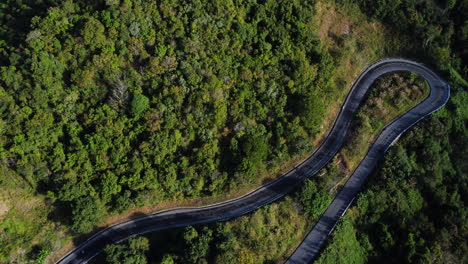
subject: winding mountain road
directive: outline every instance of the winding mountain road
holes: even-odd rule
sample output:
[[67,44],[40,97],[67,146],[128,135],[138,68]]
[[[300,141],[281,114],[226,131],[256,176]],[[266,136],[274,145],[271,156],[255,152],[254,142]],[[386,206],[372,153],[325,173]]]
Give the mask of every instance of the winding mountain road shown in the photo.
[[377,78],[387,73],[398,71],[409,71],[420,75],[427,81],[430,87],[430,94],[425,100],[392,122],[383,129],[365,157],[315,226],[287,261],[287,263],[308,263],[315,259],[321,247],[336,225],[339,219],[346,211],[368,176],[391,145],[399,136],[416,123],[443,106],[449,98],[450,88],[440,77],[424,65],[406,59],[384,59],[370,66],[361,74],[352,87],[330,132],[315,152],[307,159],[290,171],[271,182],[242,197],[216,204],[195,208],[178,208],[165,211],[120,223],[109,227],[98,233],[74,249],[57,262],[61,264],[70,263],[85,263],[102,251],[106,245],[124,240],[130,237],[154,231],[198,224],[202,224],[226,220],[243,215],[272,202],[282,197],[299,185],[306,179],[313,176],[330,161],[342,146],[356,111],[365,98],[365,94]]

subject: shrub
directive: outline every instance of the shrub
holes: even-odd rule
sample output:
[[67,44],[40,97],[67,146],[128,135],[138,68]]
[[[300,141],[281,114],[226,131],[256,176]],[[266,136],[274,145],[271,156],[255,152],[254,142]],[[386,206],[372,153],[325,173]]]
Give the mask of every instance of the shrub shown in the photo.
[[131,103],[131,113],[135,116],[139,116],[149,108],[149,98],[145,96],[140,94],[141,95],[135,95],[132,100]]

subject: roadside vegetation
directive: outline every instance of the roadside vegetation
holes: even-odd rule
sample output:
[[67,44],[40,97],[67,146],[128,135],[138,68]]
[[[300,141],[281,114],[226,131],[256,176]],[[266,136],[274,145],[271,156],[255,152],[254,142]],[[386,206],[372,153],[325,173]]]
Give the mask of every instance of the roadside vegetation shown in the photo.
[[[362,159],[370,145],[383,126],[424,99],[428,94],[429,88],[425,81],[415,75],[407,73],[392,73],[382,77],[376,82],[356,117],[345,146],[334,161],[319,173],[317,177],[307,181],[297,192],[276,203],[269,205],[250,214],[228,222],[203,226],[190,227],[158,232],[140,237],[147,240],[151,246],[145,253],[139,252],[138,254],[147,257],[146,263],[164,263],[169,260],[178,263],[267,263],[283,261],[288,257],[331,202],[337,192],[358,164],[349,162]],[[101,263],[105,259],[110,263],[120,263],[111,260],[129,250],[131,242],[125,242],[118,245],[112,245],[93,263]],[[357,148],[361,151],[350,151]],[[372,127],[369,123],[376,123]]]
[[348,135],[349,139],[340,151],[347,166],[354,169],[362,159],[375,139],[377,134],[391,121],[409,110],[429,95],[429,88],[426,82],[418,75],[405,72],[388,74],[383,76],[376,81],[374,88],[369,91],[368,97],[366,102],[358,111],[353,126]]
[[[370,177],[363,192],[359,195],[357,201],[337,228],[317,263],[466,263],[468,247],[466,240],[467,232],[466,220],[467,214],[467,169],[466,165],[468,144],[467,132],[468,76],[468,39],[466,18],[468,14],[468,1],[404,1],[392,2],[363,0],[357,2],[369,17],[379,18],[389,26],[409,33],[420,46],[412,52],[420,55],[425,54],[433,64],[437,65],[451,86],[451,97],[447,106],[417,125],[405,134],[389,152],[380,168]],[[347,6],[350,1],[338,1]]]

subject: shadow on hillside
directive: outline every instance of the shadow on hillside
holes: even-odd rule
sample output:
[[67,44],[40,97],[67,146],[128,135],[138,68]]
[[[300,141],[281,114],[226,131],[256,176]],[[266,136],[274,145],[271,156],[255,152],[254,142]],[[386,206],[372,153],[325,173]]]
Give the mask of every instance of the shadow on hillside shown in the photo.
[[53,204],[53,210],[47,215],[47,219],[52,222],[61,223],[59,224],[69,226],[71,223],[71,219],[72,211],[70,207],[70,206],[63,202],[57,201],[56,200]]

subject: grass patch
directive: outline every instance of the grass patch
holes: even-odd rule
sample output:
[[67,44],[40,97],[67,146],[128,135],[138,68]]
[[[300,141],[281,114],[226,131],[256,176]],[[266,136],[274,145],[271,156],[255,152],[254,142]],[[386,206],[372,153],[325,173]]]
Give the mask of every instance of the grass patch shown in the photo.
[[1,180],[0,187],[0,201],[3,209],[0,216],[0,263],[28,263],[45,259],[44,253],[47,252],[60,249],[63,245],[64,239],[68,239],[65,235],[65,228],[57,223],[50,221],[49,217],[53,212],[53,207],[48,199],[44,196],[33,193],[32,190],[21,177],[11,171],[0,168]]

